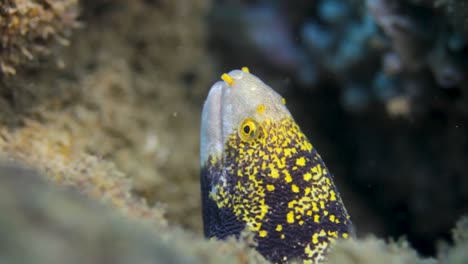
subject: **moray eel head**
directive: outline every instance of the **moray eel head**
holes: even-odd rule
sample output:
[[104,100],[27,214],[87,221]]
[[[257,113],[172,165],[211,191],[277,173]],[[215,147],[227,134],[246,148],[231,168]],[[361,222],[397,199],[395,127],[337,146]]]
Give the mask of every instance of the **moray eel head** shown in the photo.
[[238,131],[241,136],[248,134],[248,137],[254,139],[261,132],[257,126],[267,120],[271,120],[278,121],[285,118],[291,118],[290,114],[285,105],[285,100],[283,98],[254,75],[250,74],[247,68],[243,68],[243,70],[234,70],[222,76],[223,81],[219,81],[213,85],[205,102],[202,117],[201,140],[201,163],[206,162],[209,155],[216,156],[222,156],[225,142],[229,135],[234,132]]
[[268,259],[276,263],[284,263],[294,259],[300,259],[307,263],[317,263],[324,260],[329,247],[335,240],[348,238],[351,228],[351,222],[338,192],[332,181],[331,175],[320,156],[296,123],[285,105],[285,100],[271,88],[249,72],[247,67],[221,75],[222,80],[213,85],[205,102],[202,113],[200,158],[201,166],[201,184],[204,230],[205,236],[223,239],[231,235],[238,236],[242,230],[247,229],[254,233],[257,244],[256,249]]

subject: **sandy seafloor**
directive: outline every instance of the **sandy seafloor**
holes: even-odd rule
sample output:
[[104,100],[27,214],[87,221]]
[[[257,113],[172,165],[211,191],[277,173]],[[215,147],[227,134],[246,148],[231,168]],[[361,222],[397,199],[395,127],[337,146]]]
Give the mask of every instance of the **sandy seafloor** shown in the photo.
[[[210,87],[222,73],[246,65],[286,97],[290,110],[332,171],[356,228],[359,240],[339,243],[331,254],[329,263],[466,263],[468,242],[465,223],[461,221],[453,239],[451,231],[467,209],[468,183],[466,179],[468,149],[465,111],[446,104],[445,99],[436,100],[435,107],[416,105],[415,115],[407,114],[409,103],[400,96],[397,101],[369,104],[358,114],[343,101],[336,83],[327,88],[328,80],[323,80],[314,85],[309,85],[296,78],[290,67],[283,68],[261,56],[251,59],[252,48],[240,46],[229,54],[229,46],[222,43],[224,33],[235,35],[235,30],[222,23],[216,25],[216,15],[226,7],[216,6],[208,0],[186,1],[133,1],[85,0],[78,3],[78,23],[66,37],[68,45],[44,44],[54,52],[14,64],[16,74],[3,74],[0,78],[0,153],[3,161],[0,170],[0,263],[251,263],[264,262],[263,258],[247,247],[251,240],[247,235],[242,242],[205,240],[202,234],[199,182],[199,130],[202,105]],[[461,97],[452,104],[467,102]],[[459,85],[462,95],[466,85]],[[397,239],[405,235],[409,241]]]

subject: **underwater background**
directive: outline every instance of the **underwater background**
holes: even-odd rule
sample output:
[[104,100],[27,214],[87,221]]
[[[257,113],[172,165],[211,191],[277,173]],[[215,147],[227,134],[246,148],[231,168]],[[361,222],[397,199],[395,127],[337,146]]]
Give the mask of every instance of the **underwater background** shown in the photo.
[[199,178],[199,134],[201,109],[209,88],[225,72],[244,66],[285,97],[292,115],[327,163],[349,212],[359,239],[338,244],[330,256],[329,263],[468,263],[468,221],[462,218],[468,211],[468,2],[461,0],[335,0],[297,1],[133,0],[5,0],[0,3],[0,254],[0,263],[261,263],[263,258],[249,248],[250,240],[208,241],[203,238]]

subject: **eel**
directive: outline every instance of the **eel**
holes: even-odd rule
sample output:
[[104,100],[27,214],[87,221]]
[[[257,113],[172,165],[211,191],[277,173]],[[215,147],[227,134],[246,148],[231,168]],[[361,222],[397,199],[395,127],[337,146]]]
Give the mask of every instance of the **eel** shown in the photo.
[[287,108],[285,99],[244,67],[240,70],[234,70],[221,76],[222,81],[218,81],[211,87],[203,107],[201,125],[200,145],[202,212],[205,236],[224,239],[230,236],[238,237],[245,228],[253,233],[257,251],[273,263],[287,263],[293,260],[300,260],[304,263],[320,263],[324,261],[330,246],[338,239],[347,239],[352,231],[351,221],[329,171],[320,156],[294,120]]

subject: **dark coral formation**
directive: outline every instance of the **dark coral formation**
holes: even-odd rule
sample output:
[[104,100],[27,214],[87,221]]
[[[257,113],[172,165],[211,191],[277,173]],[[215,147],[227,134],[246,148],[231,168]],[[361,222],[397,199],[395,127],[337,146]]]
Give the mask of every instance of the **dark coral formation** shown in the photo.
[[0,43],[0,70],[2,74],[15,74],[19,65],[32,61],[37,61],[37,57],[47,55],[54,52],[54,46],[61,45],[68,45],[68,38],[72,29],[78,26],[77,18],[79,13],[78,10],[78,0],[5,0],[0,3],[0,30],[1,34]]

